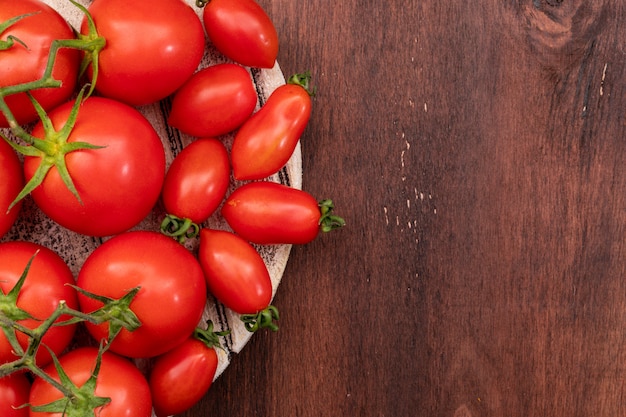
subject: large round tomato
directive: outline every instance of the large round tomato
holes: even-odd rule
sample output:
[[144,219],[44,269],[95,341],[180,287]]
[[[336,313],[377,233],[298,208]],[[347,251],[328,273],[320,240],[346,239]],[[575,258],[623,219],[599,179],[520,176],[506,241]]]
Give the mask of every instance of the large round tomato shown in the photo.
[[206,3],[203,13],[203,20],[208,36],[216,48],[223,54],[234,61],[246,66],[264,68],[273,68],[278,53],[279,43],[277,32],[272,21],[259,4],[252,0],[203,0],[202,3]]
[[[34,318],[19,322],[29,328],[35,328],[57,308],[62,299],[70,307],[76,309],[78,304],[75,290],[69,284],[74,284],[74,278],[69,268],[60,256],[50,249],[35,243],[20,241],[0,242],[0,288],[3,294],[8,294],[18,281],[31,258],[35,256],[23,285],[17,298],[17,306],[31,314]],[[50,328],[43,338],[42,343],[58,355],[68,346],[75,332],[75,325],[64,325]],[[0,333],[0,362],[5,363],[17,359],[4,333]],[[48,363],[52,359],[47,349],[42,346],[37,352],[37,364],[42,365]],[[17,332],[17,336],[21,346],[26,347],[29,339],[22,333]]]
[[3,178],[0,182],[0,237],[7,233],[18,217],[21,207],[21,201],[8,211],[9,206],[17,196],[23,186],[23,179],[22,166],[16,154],[13,150],[4,140],[0,138],[0,178]]
[[[106,45],[99,55],[98,74],[96,89],[103,95],[134,105],[145,105],[159,100],[171,94],[183,84],[196,70],[203,56],[205,45],[205,39],[201,21],[193,9],[181,0],[159,0],[143,1],[113,0],[95,0],[88,9],[94,21],[99,35],[106,39]],[[84,21],[81,32],[86,33],[87,26]]]
[[[141,287],[129,307],[135,313],[141,323],[140,327],[132,332],[123,329],[109,347],[114,352],[131,357],[150,357],[161,354],[184,341],[194,330],[201,318],[206,301],[206,286],[200,265],[193,255],[176,241],[157,232],[133,231],[115,236],[93,251],[85,262],[76,281],[80,287],[92,293],[116,299],[123,297],[128,291],[136,287]],[[87,324],[88,330],[96,340],[107,339],[109,326],[106,322],[98,326]],[[102,307],[102,302],[79,295],[80,309],[87,313]]]
[[[81,202],[69,191],[55,166],[48,172],[42,184],[31,193],[36,203],[50,218],[72,231],[91,236],[108,236],[122,232],[136,225],[148,215],[159,197],[165,174],[165,155],[162,143],[157,133],[144,116],[132,107],[113,100],[99,97],[90,97],[81,104],[76,123],[67,142],[86,142],[103,148],[76,151],[67,153],[65,158],[68,170],[80,197]],[[73,102],[68,102],[53,110],[49,115],[56,129],[60,129],[68,120]],[[33,176],[42,158],[29,156],[24,159],[24,172],[27,180]],[[32,132],[35,137],[44,138],[43,124],[39,123]]]
[[[38,80],[43,76],[52,42],[56,39],[74,39],[73,29],[55,10],[39,0],[0,0],[0,23],[16,17],[32,13],[33,14],[23,18],[0,34],[0,40],[5,41],[11,37],[20,41],[13,42],[12,47],[0,51],[0,88]],[[32,91],[33,97],[47,110],[67,100],[73,92],[76,85],[80,59],[78,50],[63,48],[58,52],[52,73],[53,77],[62,83],[58,88],[39,89]],[[37,113],[25,93],[6,96],[6,101],[18,123],[23,124],[37,120]],[[0,113],[0,127],[9,127],[6,118]]]
[[172,109],[167,122],[185,133],[195,137],[212,136],[218,136],[233,131],[243,123],[254,111],[257,101],[257,94],[248,71],[239,65],[227,63],[210,66],[194,74],[176,93],[172,102]]
[[[94,391],[89,395],[77,397],[71,406],[84,411],[78,415],[76,408],[66,415],[75,415],[101,417],[119,417],[123,416],[142,417],[150,417],[152,409],[150,390],[146,379],[133,363],[127,359],[106,351],[102,357],[101,363]],[[98,349],[90,347],[83,347],[71,351],[59,358],[60,365],[71,381],[78,387],[83,387],[90,378],[97,362]],[[31,389],[29,401],[32,406],[41,406],[62,398],[62,393],[46,381],[36,377]],[[94,410],[86,404],[91,397],[110,398],[109,403]],[[30,417],[60,417],[65,414],[61,412],[40,412],[30,411]],[[52,363],[43,370],[54,379],[60,382],[59,374]]]
[[3,417],[28,417],[30,408],[26,407],[18,408],[28,403],[29,399],[30,383],[25,373],[15,373],[8,376],[0,378],[0,415]]

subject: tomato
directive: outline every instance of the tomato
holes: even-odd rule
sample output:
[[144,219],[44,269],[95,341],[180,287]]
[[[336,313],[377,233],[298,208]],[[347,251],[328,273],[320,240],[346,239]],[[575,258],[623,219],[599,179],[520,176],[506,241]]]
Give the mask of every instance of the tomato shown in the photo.
[[22,166],[16,154],[11,147],[4,140],[0,138],[0,178],[3,178],[0,182],[0,238],[8,232],[17,219],[21,209],[21,201],[8,211],[9,206],[17,196],[23,186],[24,181],[22,170]]
[[183,149],[176,157],[167,172],[162,192],[162,199],[167,213],[172,214],[180,218],[187,218],[198,224],[207,220],[223,200],[227,192],[230,181],[230,167],[228,153],[222,142],[213,138],[202,138],[193,142]]
[[[152,357],[163,353],[183,342],[193,331],[201,318],[206,301],[206,286],[201,268],[194,256],[176,241],[157,232],[143,231],[132,231],[115,236],[94,250],[84,263],[77,279],[78,286],[92,293],[116,299],[120,298],[133,288],[142,287],[129,306],[141,322],[141,326],[132,333],[123,328],[111,344],[110,351],[129,357]],[[102,303],[79,293],[80,310],[89,313],[101,307]],[[88,331],[97,340],[107,339],[109,323],[99,325],[87,324]]]
[[[71,193],[63,181],[58,169],[54,167],[48,172],[42,184],[33,190],[32,197],[45,214],[61,225],[75,232],[91,236],[107,236],[116,234],[135,226],[149,214],[159,197],[165,174],[165,154],[161,140],[152,126],[136,109],[116,101],[99,97],[90,97],[81,104],[76,122],[67,142],[84,142],[103,147],[98,149],[80,150],[67,153],[65,157],[67,167],[81,200]],[[67,122],[73,103],[68,102],[53,110],[49,115],[58,130]],[[24,161],[24,172],[27,180],[33,177],[43,158],[29,155]],[[40,139],[45,137],[43,126],[40,122],[34,128],[32,134]]]
[[157,417],[164,417],[182,413],[198,402],[208,391],[214,379],[218,363],[218,358],[215,347],[219,345],[218,335],[212,332],[212,324],[208,331],[200,329],[191,337],[175,348],[156,358],[150,371],[149,382],[153,399],[153,406]]
[[[62,258],[55,252],[45,247],[35,243],[20,241],[0,242],[0,288],[3,294],[8,294],[20,278],[30,259],[36,254],[32,263],[25,281],[18,295],[16,306],[31,314],[34,318],[18,321],[23,325],[31,329],[36,327],[56,310],[61,300],[65,301],[68,307],[76,309],[78,305],[76,293],[74,289],[67,284],[74,284],[74,278],[69,268]],[[76,325],[64,325],[50,328],[41,341],[56,354],[60,354],[69,344],[75,332]],[[0,331],[0,364],[17,359],[4,333]],[[43,346],[38,350],[36,359],[39,366],[50,362],[51,357],[47,349]],[[24,349],[28,343],[28,338],[23,333],[17,332],[18,340]],[[67,318],[61,317],[59,321]]]
[[[195,72],[203,56],[205,47],[205,36],[201,21],[195,11],[181,0],[158,0],[130,2],[126,0],[94,0],[88,9],[94,21],[98,34],[106,39],[106,45],[99,56],[96,90],[103,95],[137,106],[155,102],[173,93]],[[83,21],[81,29],[82,33],[88,33],[87,21]],[[88,73],[93,77],[93,67]]]
[[[147,417],[151,416],[152,406],[150,390],[146,379],[133,363],[127,359],[106,351],[102,356],[101,364],[97,378],[95,389],[87,398],[99,397],[104,398],[110,398],[110,402],[104,406],[93,409],[84,403],[85,398],[78,396],[73,405],[84,411],[80,414],[76,414],[75,408],[71,415],[68,409],[68,415],[94,416],[101,417],[118,417],[122,416]],[[97,362],[98,350],[92,347],[81,347],[67,353],[59,358],[60,365],[71,381],[78,387],[86,387]],[[62,398],[62,393],[46,381],[36,378],[32,386],[29,401],[32,406],[41,406]],[[62,417],[62,412],[42,412],[30,411],[30,417]],[[52,363],[43,370],[54,379],[60,382],[59,374]]]
[[[286,164],[296,148],[298,141],[309,121],[311,112],[311,101],[309,91],[300,84],[287,83],[277,88],[270,96],[261,109],[245,122],[237,132],[235,136],[231,151],[231,155],[234,177],[239,180],[252,180],[261,179],[277,172]],[[305,82],[308,83],[308,75],[304,75]]]
[[254,111],[257,101],[257,95],[249,72],[239,65],[227,63],[210,66],[194,74],[176,93],[173,99],[171,112],[168,118],[168,123],[172,126],[189,135],[198,137],[209,136],[218,136],[232,131],[239,127]]
[[[0,51],[0,88],[39,80],[43,75],[47,64],[50,47],[55,39],[74,39],[73,29],[54,9],[39,0],[0,0],[0,24],[15,17],[31,13],[36,13],[18,21],[0,34],[0,42],[5,41],[11,36],[20,40],[7,49]],[[67,100],[73,94],[77,81],[80,62],[80,54],[77,50],[64,48],[59,50],[52,72],[53,77],[62,83],[60,87],[32,90],[33,97],[41,104],[44,109],[48,110]],[[5,97],[7,104],[19,124],[25,124],[37,120],[37,114],[25,92]],[[0,113],[0,127],[9,127],[6,118]]]
[[15,373],[1,378],[0,379],[0,415],[4,417],[28,417],[29,413],[29,407],[17,408],[28,403],[29,399],[30,383],[25,373]]
[[203,13],[203,22],[209,38],[217,49],[227,57],[242,65],[263,68],[273,68],[278,53],[279,43],[277,32],[272,21],[260,5],[253,0],[203,0],[202,3],[206,3]]
[[200,240],[198,257],[206,278],[209,290],[215,297],[227,307],[240,314],[253,314],[268,307],[272,297],[272,287],[270,275],[262,258],[254,247],[240,237],[227,231],[207,229],[200,230]]
[[329,199],[319,204],[315,198],[305,191],[295,189],[275,182],[251,182],[241,186],[231,193],[222,207],[221,214],[234,231],[248,241],[260,244],[303,244],[308,243],[315,239],[320,230],[329,231],[335,228],[343,226],[344,222],[342,218],[331,214],[333,206]]

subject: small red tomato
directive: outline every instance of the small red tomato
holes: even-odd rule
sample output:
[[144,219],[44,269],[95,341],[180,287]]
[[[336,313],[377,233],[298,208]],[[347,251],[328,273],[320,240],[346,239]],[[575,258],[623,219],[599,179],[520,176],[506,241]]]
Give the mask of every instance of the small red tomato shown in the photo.
[[227,149],[222,142],[213,138],[202,138],[191,143],[178,154],[172,163],[166,175],[162,192],[162,200],[167,213],[181,219],[188,219],[197,224],[204,222],[212,215],[224,198],[228,189],[230,178],[230,167]]
[[17,408],[26,404],[27,404],[29,400],[30,384],[25,373],[16,373],[0,378],[0,416],[5,417],[28,417],[29,413],[29,407]]
[[[304,75],[302,79],[297,76],[292,77],[294,83],[290,82],[277,88],[270,96],[261,109],[249,118],[236,133],[231,151],[231,155],[234,177],[239,180],[256,180],[264,178],[277,172],[287,163],[297,145],[299,139],[308,123],[311,112],[311,102],[310,93],[303,85],[308,84],[308,75]],[[302,85],[294,80],[304,80]]]
[[10,205],[17,196],[24,184],[22,166],[14,150],[4,140],[0,138],[0,178],[3,178],[0,182],[0,238],[8,232],[17,219],[22,205],[21,200],[8,211]]
[[228,63],[210,66],[194,74],[176,93],[173,99],[171,112],[168,118],[168,123],[182,132],[191,136],[200,137],[210,137],[223,135],[236,129],[253,113],[257,102],[257,95],[250,75],[247,70],[239,65]]
[[261,244],[305,244],[315,239],[320,230],[327,231],[343,226],[344,222],[342,218],[331,214],[333,206],[331,200],[324,200],[321,204],[307,192],[289,187],[278,183],[261,181],[244,184],[231,193],[222,207],[221,214],[236,233],[251,242]]
[[254,314],[267,308],[272,298],[272,287],[270,275],[262,258],[253,246],[240,237],[228,231],[203,229],[200,232],[200,240],[198,258],[202,267],[210,292],[227,307],[240,314]]
[[259,4],[252,0],[202,0],[201,3],[205,3],[203,15],[204,25],[209,38],[217,49],[227,57],[240,64],[251,67],[270,68],[274,66],[278,52],[279,42],[277,32],[271,20]]

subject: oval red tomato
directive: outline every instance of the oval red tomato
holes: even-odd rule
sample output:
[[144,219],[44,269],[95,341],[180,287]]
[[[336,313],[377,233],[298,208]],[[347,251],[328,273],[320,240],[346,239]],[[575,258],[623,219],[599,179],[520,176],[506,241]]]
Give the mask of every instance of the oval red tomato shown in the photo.
[[[140,112],[129,106],[113,100],[99,97],[90,97],[81,104],[76,123],[67,142],[84,142],[103,147],[98,149],[80,150],[68,153],[65,158],[68,169],[82,202],[68,190],[55,166],[48,172],[42,184],[32,192],[33,199],[46,215],[68,229],[88,236],[109,236],[125,231],[136,225],[148,215],[159,197],[165,174],[165,155],[162,143],[155,130]],[[67,122],[73,102],[68,102],[53,110],[49,115],[57,131]],[[27,156],[24,161],[24,169],[26,180],[32,178],[41,161],[40,157]],[[38,123],[31,132],[35,137],[44,138],[43,124]]]
[[[136,417],[150,417],[152,409],[152,404],[150,390],[146,379],[133,363],[127,359],[106,351],[103,355],[94,393],[96,397],[110,398],[110,402],[102,407],[90,412],[85,409],[84,416],[111,417],[129,416]],[[59,358],[60,365],[73,383],[79,387],[83,386],[91,376],[97,360],[98,350],[91,347],[82,347],[71,351]],[[40,406],[62,398],[62,393],[49,383],[37,377],[32,386],[29,400],[31,405]],[[62,412],[52,413],[31,411],[30,417],[62,417]],[[60,381],[58,373],[53,364],[43,370],[54,379]]]
[[227,150],[221,141],[211,138],[202,138],[193,142],[183,149],[176,157],[167,172],[162,192],[162,199],[167,213],[183,219],[187,218],[198,224],[207,220],[223,200],[228,189],[230,178],[230,164]]
[[198,253],[198,257],[206,278],[209,290],[215,297],[227,307],[240,314],[254,314],[268,307],[272,297],[272,287],[270,275],[262,258],[254,247],[240,237],[227,231],[207,229],[201,229],[200,234],[200,241]]
[[270,96],[261,109],[249,118],[236,133],[231,150],[231,157],[234,177],[239,180],[255,180],[264,178],[275,173],[285,165],[293,153],[302,134],[308,123],[311,113],[311,101],[309,92],[300,85],[292,84],[286,84],[277,88]]
[[[39,80],[43,75],[47,64],[50,47],[55,39],[74,39],[73,29],[54,9],[39,0],[0,0],[0,22],[4,22],[12,18],[30,13],[35,13],[22,19],[0,34],[4,41],[10,36],[17,38],[27,47],[16,41],[9,49],[0,51],[0,88]],[[63,48],[58,51],[52,73],[53,77],[62,83],[60,87],[33,90],[32,95],[41,104],[44,109],[48,110],[67,100],[73,93],[77,82],[80,60],[80,53],[74,49]],[[37,114],[25,92],[5,97],[7,104],[19,124],[25,124],[37,120]],[[0,127],[9,127],[6,118],[0,112]]]
[[[105,96],[137,106],[155,102],[173,93],[195,72],[203,56],[205,47],[205,36],[201,21],[195,11],[181,0],[157,0],[145,1],[109,0],[94,0],[88,9],[95,23],[98,34],[106,39],[106,45],[99,57],[96,90]],[[83,21],[82,32],[87,34],[87,25]]]
[[[135,287],[142,287],[129,306],[143,324],[133,332],[123,329],[111,344],[110,351],[129,357],[150,357],[162,354],[181,343],[191,334],[199,322],[206,302],[206,286],[202,270],[194,256],[176,241],[157,232],[133,231],[115,236],[94,250],[85,262],[79,273],[77,283],[80,288],[95,294],[118,299]],[[87,329],[96,340],[106,339],[108,335],[108,322],[101,325],[87,324]],[[94,311],[102,306],[101,302],[79,295],[80,309],[87,313]]]
[[277,33],[272,21],[260,5],[253,0],[204,0],[203,22],[209,38],[217,49],[227,57],[240,64],[251,67],[270,68],[274,66],[278,52],[279,44]]
[[9,210],[8,209],[24,185],[22,166],[14,150],[4,140],[0,138],[0,178],[3,178],[0,182],[0,238],[7,233],[15,222],[20,212],[22,204],[21,201]]
[[210,66],[194,74],[176,93],[173,99],[171,112],[168,118],[168,123],[182,132],[195,137],[206,137],[219,136],[235,130],[251,115],[255,108],[257,101],[257,95],[250,75],[246,69],[236,64],[225,63]]
[[[76,292],[69,284],[74,284],[74,278],[69,268],[62,258],[55,252],[41,245],[29,242],[20,241],[0,242],[0,288],[4,294],[8,294],[18,281],[30,259],[36,254],[17,300],[17,306],[31,314],[34,318],[19,322],[29,328],[35,328],[56,310],[61,300],[65,301],[70,308],[78,308]],[[42,339],[42,343],[58,355],[68,346],[75,332],[76,325],[53,326]],[[0,332],[0,364],[17,359],[4,333]],[[37,363],[42,366],[51,361],[51,357],[46,347],[41,347],[37,353]],[[18,340],[23,348],[27,346],[28,342],[26,335],[17,332]],[[67,318],[61,317],[59,321]]]
[[29,399],[30,383],[25,373],[15,373],[8,376],[0,378],[0,415],[3,417],[29,417],[29,408],[27,407],[18,408],[28,403]]

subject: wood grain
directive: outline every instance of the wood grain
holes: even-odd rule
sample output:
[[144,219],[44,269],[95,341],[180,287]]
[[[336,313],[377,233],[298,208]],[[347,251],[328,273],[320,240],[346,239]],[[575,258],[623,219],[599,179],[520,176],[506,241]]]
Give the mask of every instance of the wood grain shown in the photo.
[[277,24],[281,42],[279,61],[286,74],[310,69],[318,89],[312,119],[303,139],[304,188],[320,197],[331,196],[349,225],[308,245],[294,248],[275,302],[282,312],[281,329],[277,334],[259,333],[234,360],[204,399],[184,416],[447,416],[451,417],[506,416],[625,416],[626,376],[626,195],[626,70],[626,5],[620,0],[537,0],[452,2],[391,0],[379,5],[372,1],[344,0],[340,2],[259,0]]

